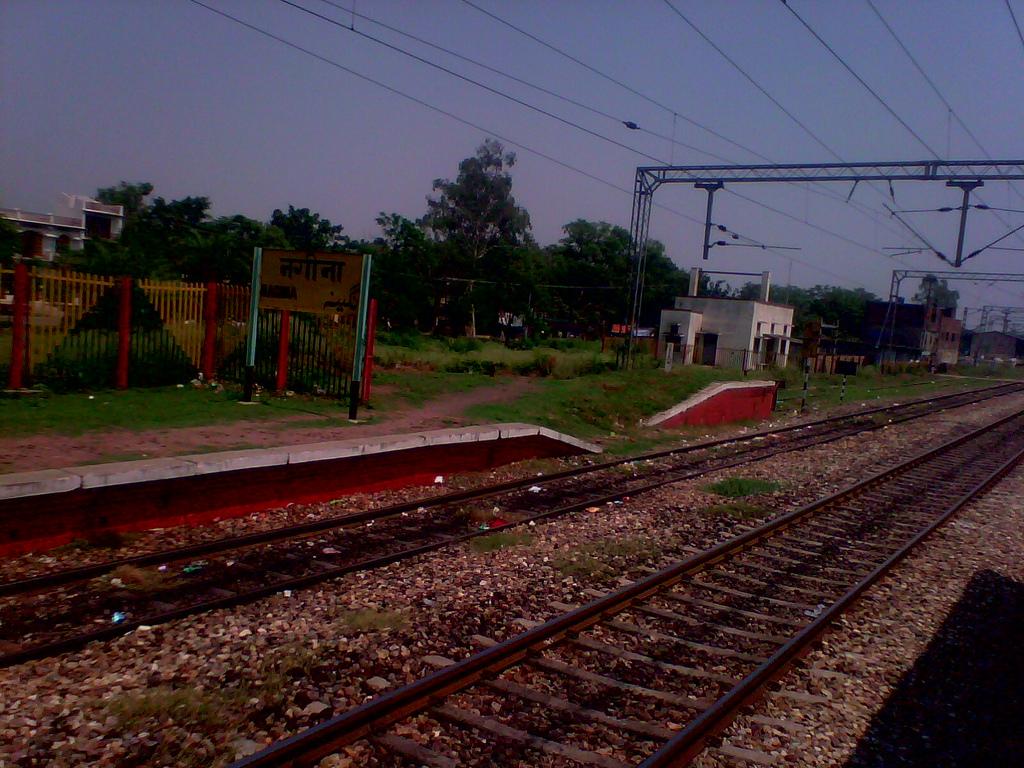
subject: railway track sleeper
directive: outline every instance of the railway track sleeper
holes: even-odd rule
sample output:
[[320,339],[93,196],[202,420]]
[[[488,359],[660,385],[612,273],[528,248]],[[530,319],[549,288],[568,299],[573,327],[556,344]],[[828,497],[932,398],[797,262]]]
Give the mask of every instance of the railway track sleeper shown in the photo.
[[786,600],[767,595],[754,593],[724,586],[693,577],[691,584],[708,591],[739,597],[745,599],[762,601],[774,605],[795,610],[810,610],[816,606],[810,604]]
[[689,445],[598,463],[592,463],[548,474],[540,478],[528,477],[480,488],[457,491],[441,495],[288,526],[179,547],[172,550],[138,555],[0,583],[0,596],[20,594],[95,578],[122,566],[146,567],[153,565],[169,565],[226,551],[247,549],[259,545],[326,532],[365,531],[364,523],[414,512],[425,507],[438,508],[491,498],[503,494],[519,492],[532,485],[541,486],[563,480],[574,482],[584,475],[614,468],[628,463],[641,464],[704,451],[712,451],[742,444],[752,446],[758,441],[818,429],[840,429],[843,421],[853,420],[862,428],[846,427],[851,435],[886,426],[871,419],[886,413],[897,413],[891,423],[899,423],[1018,392],[1024,389],[1021,385],[1005,384],[873,408],[853,413],[733,437],[702,441]]
[[713,622],[696,619],[674,612],[647,605],[635,605],[630,609],[650,616],[686,624],[693,627],[710,629],[716,632],[774,644],[784,643],[786,638],[737,628]]
[[572,644],[584,649],[601,653],[625,660],[649,665],[671,673],[732,685],[739,681],[735,678],[694,667],[687,666],[655,658],[649,655],[627,650],[615,645],[591,638],[583,637],[578,637],[571,640]]
[[[246,766],[271,765],[287,754],[325,755],[325,751],[363,735],[374,723],[395,722],[396,713],[407,714],[423,710],[423,703],[465,689],[485,675],[492,675],[521,662],[583,677],[597,676],[589,682],[615,680],[594,672],[580,670],[537,654],[543,648],[555,649],[558,640],[578,638],[580,630],[597,624],[648,639],[691,647],[690,641],[615,618],[652,595],[687,588],[684,580],[710,568],[747,567],[749,559],[763,557],[763,552],[751,551],[753,542],[769,538],[835,506],[836,501],[900,475],[968,442],[996,433],[1005,424],[1020,430],[1020,414],[994,422],[919,455],[822,500],[769,521],[759,529],[738,535],[730,540],[578,608],[398,690],[393,691],[309,730],[307,737],[294,737],[237,764]],[[797,628],[793,638],[763,659],[747,658],[760,666],[702,712],[642,764],[646,768],[671,765],[702,750],[708,737],[720,731],[725,721],[762,689],[763,684],[776,678],[833,619],[889,567],[976,494],[984,490],[1024,456],[1024,445],[1018,436],[999,448],[1015,451],[996,472],[987,474],[973,466],[967,473],[973,487],[942,514],[931,517],[917,534],[909,532],[906,544],[868,574],[854,573],[850,583],[836,585],[844,590],[809,623]],[[902,512],[902,503],[877,510],[871,524],[883,525]],[[736,651],[704,645],[705,655],[740,658]],[[783,571],[779,576],[785,579],[814,579],[806,575]]]
[[739,608],[725,604],[701,599],[679,593],[672,590],[668,590],[663,593],[666,598],[686,604],[706,608],[714,611],[734,614],[765,623],[800,628],[808,622],[778,616],[774,616],[754,611]]

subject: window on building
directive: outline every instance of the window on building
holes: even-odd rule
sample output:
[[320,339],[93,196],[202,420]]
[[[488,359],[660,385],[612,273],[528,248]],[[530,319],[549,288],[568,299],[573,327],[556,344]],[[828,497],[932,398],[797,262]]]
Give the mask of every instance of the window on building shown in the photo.
[[756,337],[753,342],[753,351],[756,353],[760,351],[761,341],[761,337]]

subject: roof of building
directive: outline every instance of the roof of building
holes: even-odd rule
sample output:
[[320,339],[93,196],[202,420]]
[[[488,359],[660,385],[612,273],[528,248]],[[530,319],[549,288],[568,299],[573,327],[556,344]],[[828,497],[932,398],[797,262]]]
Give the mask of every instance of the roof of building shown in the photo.
[[676,299],[693,299],[713,301],[728,301],[759,304],[787,309],[795,310],[795,306],[768,301],[764,301],[760,299],[748,299],[737,297],[703,296],[680,296]]

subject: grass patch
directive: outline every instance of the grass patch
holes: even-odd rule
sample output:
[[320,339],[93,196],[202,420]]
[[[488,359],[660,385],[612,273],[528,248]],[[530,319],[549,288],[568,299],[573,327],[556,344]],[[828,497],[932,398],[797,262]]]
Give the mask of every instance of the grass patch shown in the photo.
[[441,373],[413,370],[375,372],[373,376],[373,386],[387,387],[386,393],[373,398],[374,409],[386,408],[390,404],[405,403],[415,405],[421,405],[430,400],[446,394],[469,391],[484,386],[494,386],[497,382],[495,378],[487,375],[475,373]]
[[345,612],[340,619],[350,629],[361,631],[380,631],[401,628],[407,624],[407,618],[402,612],[379,609],[364,609]]
[[734,519],[743,520],[759,519],[765,516],[769,512],[766,509],[741,501],[737,501],[715,505],[706,510],[706,513],[717,516],[726,516]]
[[733,477],[702,486],[702,490],[714,494],[731,498],[737,498],[776,491],[781,487],[780,483],[753,478]]
[[191,687],[173,688],[166,686],[161,686],[136,694],[126,694],[106,702],[107,708],[118,720],[122,728],[128,730],[137,730],[149,720],[165,721],[172,720],[181,726],[208,726],[217,724],[221,716],[221,704],[216,695]]
[[375,348],[374,361],[383,368],[413,368],[425,371],[494,375],[501,372],[568,378],[609,370],[614,364],[613,353],[601,353],[599,341],[552,339],[529,344],[529,348],[514,349],[498,342],[467,338],[447,339],[424,336],[413,337],[407,336],[383,335]]
[[508,531],[475,538],[469,541],[471,550],[477,553],[483,553],[496,551],[516,546],[530,546],[533,542],[533,537],[525,531]]
[[302,425],[321,424],[333,426],[347,423],[342,401],[334,399],[303,397],[276,397],[264,395],[257,406],[240,407],[238,393],[230,390],[160,387],[86,393],[56,394],[44,393],[28,398],[0,398],[0,437],[14,437],[40,433],[79,435],[93,430],[114,428],[134,430],[180,427],[232,422],[278,420],[299,414],[313,417]]
[[639,420],[671,406],[715,381],[742,379],[742,371],[691,366],[677,368],[668,373],[658,369],[643,369],[609,372],[570,379],[547,379],[540,381],[535,389],[512,401],[477,405],[467,409],[467,417],[483,421],[527,422],[549,427],[583,437],[607,436],[611,433],[633,436],[640,436]]
[[622,572],[623,567],[636,558],[655,559],[661,556],[661,547],[645,539],[633,538],[626,539],[608,539],[585,544],[573,551],[556,557],[553,562],[554,567],[561,572],[563,576],[572,577],[582,576],[604,580]]

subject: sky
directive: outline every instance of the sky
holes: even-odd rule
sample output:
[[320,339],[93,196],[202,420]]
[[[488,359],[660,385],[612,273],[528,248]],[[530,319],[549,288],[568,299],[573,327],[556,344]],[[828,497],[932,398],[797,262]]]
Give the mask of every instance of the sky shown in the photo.
[[[497,136],[515,153],[514,194],[531,215],[534,237],[543,245],[558,241],[564,224],[582,217],[629,227],[634,174],[637,165],[788,162],[1024,159],[1024,42],[1009,11],[1024,25],[1024,0],[788,0],[670,0],[721,52],[717,51],[662,0],[515,0],[354,0],[311,0],[289,0],[339,23],[332,24],[279,0],[206,0],[202,2],[306,49],[301,52],[187,0],[1,0],[0,5],[0,206],[50,212],[60,192],[87,193],[122,180],[151,182],[163,198],[208,195],[216,215],[240,213],[266,221],[274,208],[310,207],[361,239],[380,235],[375,219],[381,211],[421,217],[434,179],[455,177],[458,165],[488,136]],[[960,205],[960,192],[938,183],[901,182],[891,192],[881,185],[849,185],[729,185],[715,197],[714,221],[759,243],[801,249],[713,248],[706,268],[723,271],[772,271],[776,283],[845,285],[887,295],[892,269],[950,269],[932,253],[891,256],[896,248],[920,244],[883,206],[914,210]],[[685,184],[659,188],[650,231],[677,264],[687,269],[700,263],[706,194]],[[979,248],[1024,222],[1024,212],[972,210],[968,219],[965,252]],[[955,252],[958,213],[901,213],[939,252]],[[1024,305],[1024,284],[961,283],[961,306]],[[989,182],[974,202],[1024,211],[1024,183]],[[1024,252],[992,249],[969,261],[967,271],[1022,272]],[[890,112],[813,37],[789,9],[795,10],[878,95]],[[493,67],[488,71],[381,27],[380,22]],[[491,91],[406,56],[382,43],[394,45],[486,85]],[[876,14],[876,9],[942,95],[937,95]],[[570,98],[589,110],[503,77],[503,73]],[[483,12],[495,15],[578,60],[573,61]],[[387,90],[383,84],[458,117],[472,126]],[[1024,248],[1024,230],[998,245]],[[728,62],[722,52],[754,79],[770,98]]]

